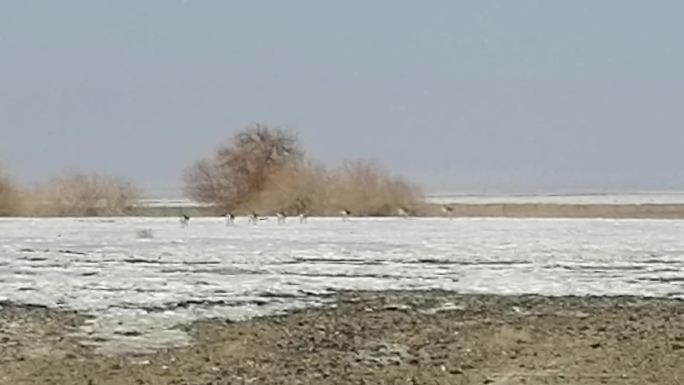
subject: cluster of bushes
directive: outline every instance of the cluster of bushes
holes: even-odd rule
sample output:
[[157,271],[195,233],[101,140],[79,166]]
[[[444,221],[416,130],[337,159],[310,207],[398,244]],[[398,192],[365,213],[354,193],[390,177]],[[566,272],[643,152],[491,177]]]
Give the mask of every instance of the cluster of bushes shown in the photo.
[[[220,212],[244,212],[255,211],[266,214],[283,211],[290,214],[307,213],[313,215],[336,214],[342,210],[348,210],[357,215],[395,215],[399,208],[410,212],[422,202],[422,192],[415,184],[392,174],[376,162],[363,160],[349,161],[338,167],[330,168],[308,157],[296,135],[288,131],[257,124],[241,130],[226,143],[218,147],[210,157],[199,161],[187,170],[184,176],[184,188],[187,196],[199,202],[211,204]],[[0,170],[0,216],[114,216],[131,214],[142,192],[128,180],[95,173],[72,173],[36,187],[28,188],[20,186]]]
[[201,160],[187,170],[184,178],[186,195],[200,202],[212,204],[224,211],[256,211],[264,213],[283,211],[293,214],[302,213],[322,215],[335,214],[342,210],[348,210],[357,215],[394,215],[400,207],[410,211],[422,201],[423,194],[418,186],[400,177],[395,176],[376,162],[363,160],[349,161],[336,168],[329,168],[318,162],[307,157],[296,135],[282,129],[259,125],[254,125],[241,131],[225,144],[218,147],[210,158]]
[[34,187],[21,187],[10,179],[7,175],[0,173],[0,216],[114,216],[130,214],[132,208],[141,196],[140,191],[130,182],[124,179],[93,173],[86,173],[76,172],[54,179],[46,184]]

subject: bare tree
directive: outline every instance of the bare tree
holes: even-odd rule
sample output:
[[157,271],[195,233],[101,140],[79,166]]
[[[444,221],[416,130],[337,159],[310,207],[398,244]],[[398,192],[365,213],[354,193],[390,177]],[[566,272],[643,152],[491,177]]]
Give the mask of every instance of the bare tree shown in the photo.
[[210,203],[231,210],[244,205],[250,201],[256,199],[257,195],[263,191],[270,176],[274,174],[284,167],[300,161],[304,154],[296,135],[280,128],[274,128],[260,124],[247,127],[239,132],[228,142],[217,149],[211,158],[200,161],[186,171],[184,178],[186,195],[201,202]]

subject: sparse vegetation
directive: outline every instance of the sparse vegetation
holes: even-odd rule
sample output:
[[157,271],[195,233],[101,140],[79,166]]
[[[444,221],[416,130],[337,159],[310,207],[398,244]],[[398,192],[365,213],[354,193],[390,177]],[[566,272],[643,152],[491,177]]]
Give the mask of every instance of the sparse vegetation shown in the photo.
[[414,208],[422,198],[422,192],[415,184],[394,176],[377,162],[369,161],[349,161],[339,168],[330,170],[320,163],[305,159],[305,154],[296,135],[284,130],[263,125],[256,125],[247,128],[237,134],[227,144],[220,146],[210,158],[199,161],[185,173],[185,191],[189,197],[201,202],[214,204],[224,210],[256,210],[269,213],[283,210],[291,214],[300,213],[330,214],[346,208],[359,215],[394,215],[398,207]]
[[12,179],[0,169],[0,216],[4,216],[17,215],[21,213],[21,195],[19,189]]
[[[196,201],[210,204],[222,213],[227,211],[244,213],[254,211],[264,214],[284,212],[290,215],[302,213],[313,215],[335,215],[342,210],[349,210],[354,215],[396,215],[399,208],[415,214],[422,201],[422,191],[415,184],[394,175],[375,161],[365,160],[347,161],[341,167],[330,168],[317,161],[308,159],[296,134],[277,127],[255,124],[240,131],[224,144],[218,147],[211,156],[195,163],[184,173],[184,190],[187,196]],[[0,216],[20,215],[39,216],[116,216],[132,214],[141,195],[139,189],[128,180],[96,173],[75,172],[30,189],[20,188],[0,169]]]
[[39,204],[37,209],[38,214],[60,216],[111,216],[126,215],[132,206],[140,197],[140,191],[129,181],[111,176],[94,173],[83,173],[77,172],[55,179],[43,188],[39,189],[38,198]]

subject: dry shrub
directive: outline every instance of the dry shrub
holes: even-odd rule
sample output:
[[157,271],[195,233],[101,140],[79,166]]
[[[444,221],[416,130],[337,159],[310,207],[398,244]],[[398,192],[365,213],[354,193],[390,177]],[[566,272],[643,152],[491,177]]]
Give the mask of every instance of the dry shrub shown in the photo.
[[22,212],[22,203],[21,194],[19,189],[10,177],[5,174],[0,169],[0,216],[8,216],[17,215]]
[[423,194],[418,186],[402,178],[394,176],[377,162],[360,160],[347,162],[339,169],[335,171],[329,186],[329,207],[338,210],[346,209],[357,215],[368,215],[372,216],[387,215],[395,215],[398,208],[403,208],[412,212],[422,200]]
[[40,191],[42,206],[40,210],[43,215],[70,216],[115,216],[128,214],[131,208],[140,197],[140,192],[132,183],[126,180],[110,176],[93,173],[75,173],[55,179]]
[[293,133],[279,128],[272,128],[265,125],[257,124],[241,130],[227,143],[219,147],[210,158],[199,161],[186,171],[184,178],[186,195],[200,202],[213,204],[226,209],[233,210],[256,200],[263,191],[269,179],[283,168],[301,161],[303,155],[298,138]]
[[185,186],[184,189],[186,195],[198,202],[213,204],[226,209],[234,209],[237,204],[243,199],[239,183],[235,183],[236,178],[230,168],[219,163],[214,159],[209,160],[202,160],[194,164],[190,169],[186,170],[184,177]]
[[219,147],[210,158],[199,161],[186,171],[184,178],[186,195],[197,201],[211,204],[223,210],[236,211],[257,211],[261,213],[273,213],[277,211],[284,211],[289,213],[334,214],[344,209],[352,211],[355,215],[395,215],[399,207],[410,210],[417,206],[423,194],[415,184],[393,176],[376,162],[368,161],[346,162],[343,167],[331,171],[313,161],[304,161],[304,152],[296,135],[284,130],[257,124],[240,131],[227,143]]
[[342,168],[330,171],[323,166],[311,162],[292,165],[282,169],[270,177],[262,192],[255,201],[250,203],[249,208],[269,213],[283,210],[291,214],[306,212],[312,214],[326,215],[335,214],[342,210],[349,210],[355,215],[368,215],[372,216],[395,215],[400,207],[411,211],[419,205],[423,196],[421,190],[415,185],[400,178],[393,176],[376,162],[368,161],[346,162]]
[[299,162],[281,168],[269,177],[263,190],[256,199],[248,204],[248,209],[261,211],[267,213],[273,213],[279,211],[284,211],[291,214],[304,213],[315,213],[324,214],[329,207],[328,196],[328,190],[330,179],[330,174],[324,166],[311,162]]

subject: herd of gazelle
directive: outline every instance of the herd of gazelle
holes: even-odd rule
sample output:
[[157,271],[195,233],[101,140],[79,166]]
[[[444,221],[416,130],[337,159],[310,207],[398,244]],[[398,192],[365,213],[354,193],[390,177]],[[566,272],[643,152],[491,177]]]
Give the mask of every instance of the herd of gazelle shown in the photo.
[[[267,217],[263,217],[254,211],[251,211],[247,216],[248,222],[253,225],[256,225],[259,221],[268,219]],[[396,212],[398,217],[407,218],[413,215],[411,211],[404,207],[399,207]],[[285,224],[288,217],[287,213],[283,211],[278,211],[275,216],[276,216],[278,224]],[[453,207],[449,205],[443,205],[441,210],[443,214],[451,219],[453,218]],[[224,215],[227,225],[234,225],[236,216],[231,212],[229,212]],[[352,214],[351,210],[343,209],[339,213],[343,221],[348,221]],[[299,218],[299,223],[304,224],[308,222],[308,213],[301,213],[296,216]],[[190,217],[184,213],[180,219],[181,224],[186,227],[189,223]]]

